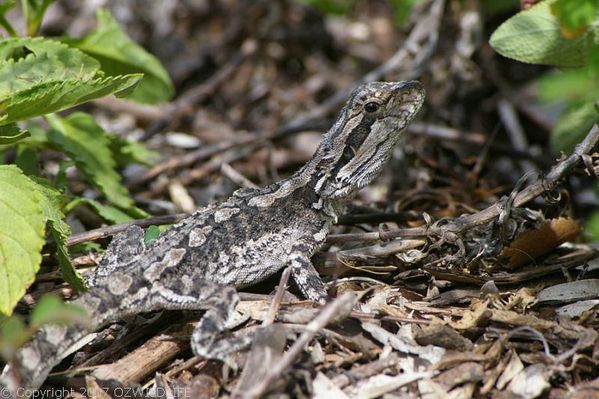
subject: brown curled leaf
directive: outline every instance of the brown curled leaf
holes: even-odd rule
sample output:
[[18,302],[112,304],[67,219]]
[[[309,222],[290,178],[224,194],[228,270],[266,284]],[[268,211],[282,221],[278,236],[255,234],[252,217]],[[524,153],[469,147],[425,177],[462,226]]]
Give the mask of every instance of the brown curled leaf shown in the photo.
[[527,230],[518,235],[512,243],[502,251],[502,255],[508,257],[508,268],[516,268],[522,266],[539,257],[549,252],[558,246],[577,237],[581,231],[581,227],[575,220],[568,218],[557,218],[546,221],[540,228],[532,230]]

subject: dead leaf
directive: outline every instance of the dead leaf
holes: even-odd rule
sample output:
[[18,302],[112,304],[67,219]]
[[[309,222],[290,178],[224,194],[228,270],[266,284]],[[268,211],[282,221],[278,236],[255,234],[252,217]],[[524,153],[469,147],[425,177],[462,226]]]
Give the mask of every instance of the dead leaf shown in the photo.
[[508,267],[512,269],[522,266],[549,252],[563,243],[572,240],[578,236],[582,230],[580,225],[572,219],[566,218],[549,219],[537,229],[531,230],[527,230],[519,234],[510,245],[503,250],[502,255],[509,258]]

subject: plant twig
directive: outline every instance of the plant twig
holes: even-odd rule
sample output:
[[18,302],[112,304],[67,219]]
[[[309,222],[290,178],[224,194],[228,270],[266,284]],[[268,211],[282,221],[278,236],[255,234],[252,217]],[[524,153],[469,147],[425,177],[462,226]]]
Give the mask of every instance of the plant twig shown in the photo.
[[262,324],[263,327],[270,325],[273,323],[277,312],[279,308],[290,276],[291,268],[287,266],[284,270],[282,274],[275,294],[271,302],[271,304]]
[[[524,189],[516,195],[513,201],[513,207],[519,207],[523,205],[544,193],[553,189],[561,179],[568,175],[581,161],[584,155],[590,153],[599,141],[599,126],[595,125],[589,132],[585,138],[575,149],[571,155],[557,163],[549,172],[545,177]],[[501,202],[496,203],[479,212],[453,219],[439,227],[429,227],[431,226],[400,229],[392,229],[378,233],[366,233],[370,235],[375,234],[379,234],[380,239],[386,240],[398,237],[419,237],[446,232],[460,233],[475,227],[485,224],[497,217],[502,210]]]
[[299,337],[292,346],[283,356],[279,362],[273,365],[266,376],[249,390],[243,397],[246,398],[260,398],[266,393],[268,389],[283,373],[287,369],[291,366],[293,362],[300,354],[304,349],[305,345],[322,329],[334,319],[342,315],[347,315],[351,311],[356,299],[355,295],[345,292],[323,308],[321,312],[307,325],[305,330]]
[[115,235],[125,230],[130,226],[135,225],[139,226],[143,228],[153,225],[173,224],[178,222],[188,215],[184,214],[176,214],[174,215],[168,215],[151,217],[130,222],[113,225],[91,230],[70,236],[67,240],[67,245],[70,246],[89,241],[94,241]]

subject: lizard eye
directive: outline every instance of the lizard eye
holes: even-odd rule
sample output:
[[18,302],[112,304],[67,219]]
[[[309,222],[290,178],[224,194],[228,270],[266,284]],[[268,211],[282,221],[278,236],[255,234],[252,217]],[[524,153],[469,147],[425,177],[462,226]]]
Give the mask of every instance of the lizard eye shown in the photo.
[[374,102],[367,102],[364,107],[365,111],[371,113],[375,112],[379,109],[380,105],[378,103]]

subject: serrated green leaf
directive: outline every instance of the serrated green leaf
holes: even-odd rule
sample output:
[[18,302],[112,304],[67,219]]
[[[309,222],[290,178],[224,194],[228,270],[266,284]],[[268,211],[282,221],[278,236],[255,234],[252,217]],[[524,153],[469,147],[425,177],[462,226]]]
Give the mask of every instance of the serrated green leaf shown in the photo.
[[21,173],[20,169],[12,165],[1,165],[0,170],[0,313],[10,314],[18,300],[22,297],[27,287],[33,282],[41,261],[41,250],[44,243],[44,231],[46,220],[41,203],[41,197],[32,181]]
[[17,125],[13,123],[5,126],[0,126],[0,145],[6,145],[15,143],[31,135],[28,131],[19,129]]
[[560,66],[579,66],[584,65],[594,44],[596,33],[592,28],[572,40],[565,39],[560,30],[560,23],[557,17],[553,15],[550,8],[555,0],[540,1],[541,2],[526,10],[520,12],[509,19],[497,28],[490,38],[490,44],[498,52],[506,57],[515,59],[522,62]]
[[62,208],[65,202],[65,198],[59,191],[52,187],[48,181],[39,178],[34,179],[37,191],[41,194],[42,198],[41,204],[45,215],[47,219],[49,231],[56,244],[56,254],[63,277],[76,291],[84,291],[87,289],[83,278],[73,265],[70,259],[66,242],[68,237],[72,232],[68,224],[64,221],[65,217]]
[[71,234],[71,230],[67,223],[64,220],[65,216],[61,209],[66,201],[66,197],[52,186],[50,182],[43,178],[37,177],[29,177],[33,184],[35,189],[40,195],[40,204],[47,220],[54,222],[56,224],[55,228],[63,235],[67,236]]
[[104,77],[99,70],[100,66],[99,62],[78,49],[70,48],[64,43],[41,38],[11,38],[0,42],[0,125],[3,125],[71,107],[109,94],[126,95],[132,91],[141,78],[141,74],[121,76]]
[[151,104],[168,101],[174,95],[174,88],[171,80],[167,72],[156,58],[147,52],[128,37],[108,11],[100,9],[97,13],[98,25],[96,31],[79,40],[68,40],[69,44],[80,49],[95,58],[101,63],[102,69],[108,76],[115,76],[134,73],[143,73],[144,77],[129,98],[136,101]]
[[100,66],[99,62],[78,49],[70,48],[62,42],[41,38],[11,38],[0,41],[0,102],[4,102],[8,98],[21,91],[46,82],[69,80],[76,80],[85,81],[95,78]]
[[55,81],[42,83],[4,99],[0,104],[0,126],[13,122],[62,110],[98,98],[114,93],[118,96],[125,95],[135,87],[142,75],[128,75],[123,76],[103,78],[86,81],[73,80]]
[[599,123],[599,113],[592,102],[572,105],[562,112],[555,124],[553,130],[551,137],[551,146],[556,153],[563,151],[568,153],[584,138],[595,123]]
[[109,223],[114,224],[118,224],[128,222],[135,219],[134,218],[121,210],[115,207],[107,205],[102,204],[94,200],[85,198],[76,198],[67,205],[67,209],[71,210],[81,205],[86,205],[93,209],[96,213]]
[[93,184],[104,194],[109,201],[118,206],[124,208],[132,207],[134,203],[125,187],[120,182],[122,176],[115,170],[116,164],[109,146],[110,143],[105,132],[90,115],[78,112],[62,118],[56,115],[48,115],[46,118],[53,129],[48,136],[50,142],[64,152],[74,161],[78,168],[87,178]]

